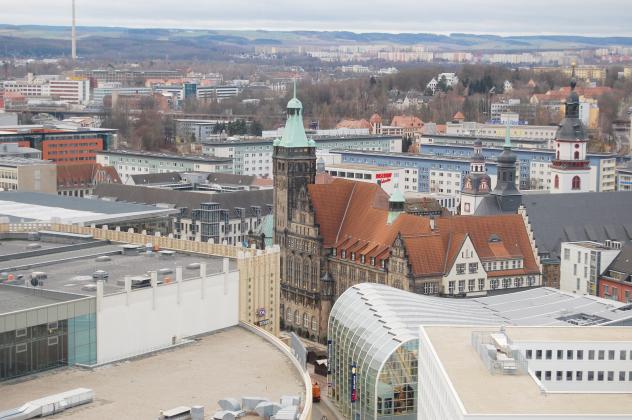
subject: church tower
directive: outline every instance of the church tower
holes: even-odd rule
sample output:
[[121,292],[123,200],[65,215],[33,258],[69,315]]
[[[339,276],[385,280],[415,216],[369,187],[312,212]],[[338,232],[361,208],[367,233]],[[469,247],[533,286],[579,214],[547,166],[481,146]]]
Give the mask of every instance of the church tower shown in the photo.
[[565,117],[559,125],[555,140],[555,158],[551,163],[551,193],[566,193],[585,192],[589,191],[590,168],[589,162],[586,158],[587,142],[586,130],[579,117],[579,111],[580,105],[579,96],[575,90],[576,85],[575,72],[573,67],[573,76],[571,82],[571,91],[566,101],[565,110]]
[[297,207],[299,192],[307,189],[307,185],[315,183],[316,167],[315,141],[307,139],[303,123],[303,109],[302,104],[296,97],[296,82],[294,88],[294,95],[287,105],[287,119],[282,138],[274,140],[273,147],[274,208],[274,243],[282,244],[284,232],[288,227],[292,218],[293,210]]
[[461,196],[461,215],[473,215],[479,205],[485,197],[489,195],[491,187],[491,180],[486,170],[485,159],[482,153],[482,141],[478,138],[474,144],[474,153],[470,163],[470,172],[465,176]]
[[497,177],[495,189],[489,195],[495,197],[499,208],[503,212],[514,212],[519,206],[522,201],[522,195],[516,186],[516,166],[517,158],[516,154],[512,151],[510,135],[510,126],[507,124],[504,148],[503,152],[497,157]]

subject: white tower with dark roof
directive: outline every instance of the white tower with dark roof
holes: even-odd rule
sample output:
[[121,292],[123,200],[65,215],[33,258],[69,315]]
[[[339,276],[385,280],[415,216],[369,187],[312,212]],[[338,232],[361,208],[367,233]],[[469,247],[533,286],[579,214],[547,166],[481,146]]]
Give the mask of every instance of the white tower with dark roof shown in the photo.
[[461,194],[461,215],[473,215],[478,207],[485,197],[489,195],[491,187],[491,179],[487,173],[486,168],[485,159],[482,153],[482,141],[478,138],[474,144],[474,152],[470,164],[470,173],[464,177],[463,186]]
[[556,134],[555,143],[555,158],[551,164],[551,193],[565,193],[588,192],[590,179],[590,165],[586,157],[587,147],[587,138],[586,131],[579,117],[579,96],[575,90],[576,82],[573,68],[573,77],[571,83],[571,92],[566,101],[565,117],[560,124]]

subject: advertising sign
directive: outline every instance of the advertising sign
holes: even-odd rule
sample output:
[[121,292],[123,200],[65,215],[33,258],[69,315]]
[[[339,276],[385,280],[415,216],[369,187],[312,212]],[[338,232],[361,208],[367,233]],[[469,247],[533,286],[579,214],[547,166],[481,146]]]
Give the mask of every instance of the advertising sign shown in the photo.
[[357,374],[356,372],[357,368],[355,363],[354,362],[351,366],[351,392],[350,394],[351,398],[351,402],[353,403],[357,401]]

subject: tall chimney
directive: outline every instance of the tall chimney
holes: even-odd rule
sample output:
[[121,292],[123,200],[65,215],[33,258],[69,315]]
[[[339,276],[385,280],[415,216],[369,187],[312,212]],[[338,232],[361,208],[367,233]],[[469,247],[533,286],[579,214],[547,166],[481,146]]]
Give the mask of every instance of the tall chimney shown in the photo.
[[72,0],[72,53],[72,59],[74,62],[77,58],[76,49],[76,25],[75,4],[75,0]]

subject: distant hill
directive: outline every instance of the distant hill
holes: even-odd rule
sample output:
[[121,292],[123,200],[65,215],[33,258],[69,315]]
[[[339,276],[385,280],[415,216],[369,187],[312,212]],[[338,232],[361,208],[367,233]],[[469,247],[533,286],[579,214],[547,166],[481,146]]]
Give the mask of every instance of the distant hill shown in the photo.
[[[421,44],[446,50],[489,51],[519,51],[605,47],[615,45],[632,46],[632,37],[548,36],[505,36],[456,33],[448,35],[425,33],[358,33],[343,31],[262,31],[161,29],[152,28],[138,29],[115,27],[78,27],[80,55],[86,57],[150,58],[168,55],[174,59],[203,58],[212,57],[217,60],[219,55],[251,50],[256,46],[268,45],[275,46],[324,46],[346,44],[387,44],[408,45]],[[21,56],[58,57],[69,50],[70,27],[29,25],[14,25],[0,24],[0,56]]]

